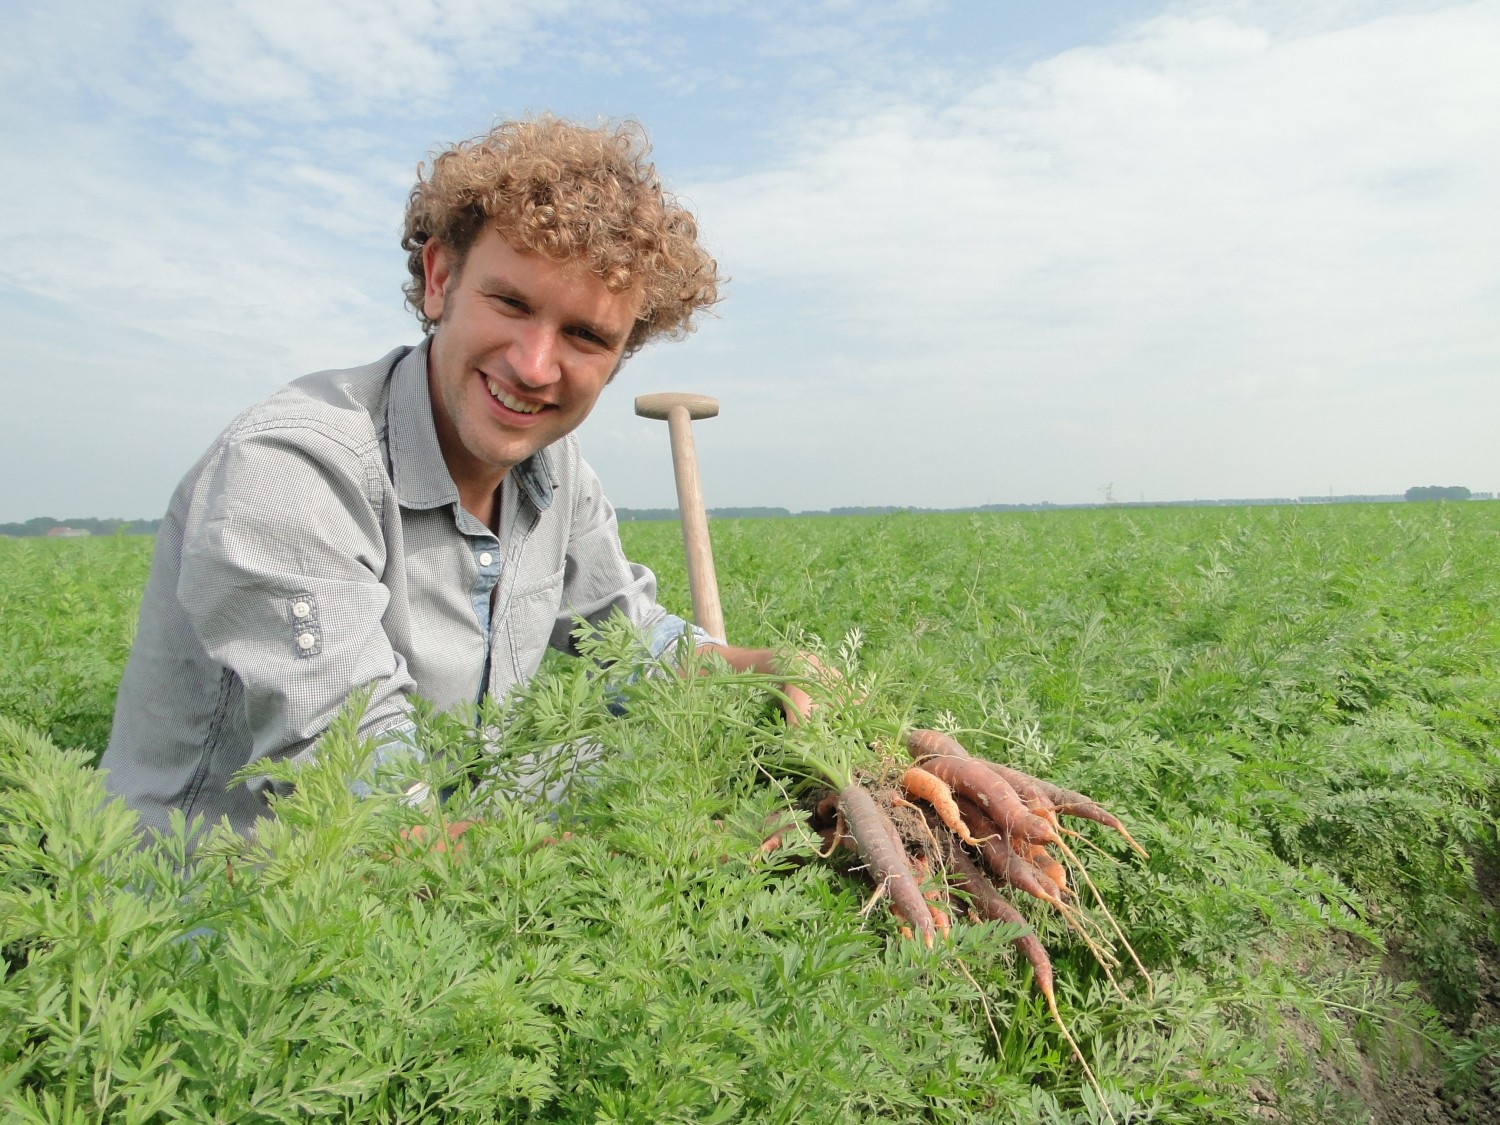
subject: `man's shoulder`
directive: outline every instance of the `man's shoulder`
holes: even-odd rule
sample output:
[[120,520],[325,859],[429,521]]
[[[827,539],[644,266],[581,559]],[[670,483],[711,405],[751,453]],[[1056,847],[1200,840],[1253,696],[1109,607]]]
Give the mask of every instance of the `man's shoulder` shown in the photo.
[[227,427],[222,440],[231,443],[260,433],[303,430],[315,432],[356,449],[379,441],[385,426],[386,408],[395,371],[414,348],[402,345],[374,362],[357,367],[324,370],[305,375],[243,412]]
[[378,509],[392,488],[385,450],[389,399],[403,361],[418,349],[400,346],[375,362],[356,367],[318,371],[290,383],[233,419],[181,478],[168,505],[165,522],[180,529],[200,518],[211,494],[222,511],[229,496],[253,505],[270,506],[272,498],[283,499],[299,480],[346,495],[361,494]]

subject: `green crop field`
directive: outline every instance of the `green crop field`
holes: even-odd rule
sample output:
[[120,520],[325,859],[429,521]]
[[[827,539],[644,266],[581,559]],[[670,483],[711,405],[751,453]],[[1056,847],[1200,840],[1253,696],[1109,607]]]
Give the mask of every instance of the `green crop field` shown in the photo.
[[[381,797],[357,802],[342,783],[363,752],[347,715],[253,842],[214,834],[186,861],[180,834],[151,851],[132,848],[132,816],[104,799],[96,771],[150,553],[144,539],[0,542],[0,1121],[66,1121],[1017,1122],[1490,1122],[1500,1110],[1500,880],[1500,502],[720,521],[712,527],[731,640],[818,649],[867,694],[795,737],[841,741],[872,774],[886,766],[871,736],[912,724],[954,730],[970,750],[1088,793],[1122,817],[1151,858],[1089,824],[1079,853],[1154,983],[1123,958],[1115,988],[1056,912],[1017,902],[1054,958],[1062,1013],[1105,1094],[1101,1105],[1002,929],[965,923],[930,952],[905,939],[849,859],[821,859],[810,833],[768,858],[759,850],[766,816],[806,797],[768,697],[738,676],[631,676],[630,636],[611,631],[597,641],[603,666],[556,659],[523,694],[478,716],[429,716],[422,725],[441,762],[470,762],[490,744],[493,784],[459,788],[443,815],[480,818],[456,855],[402,839],[422,813]],[[526,753],[550,762],[584,746],[603,750],[588,779],[555,809],[496,795]],[[668,607],[687,611],[676,524],[624,526],[627,550],[657,570]]]

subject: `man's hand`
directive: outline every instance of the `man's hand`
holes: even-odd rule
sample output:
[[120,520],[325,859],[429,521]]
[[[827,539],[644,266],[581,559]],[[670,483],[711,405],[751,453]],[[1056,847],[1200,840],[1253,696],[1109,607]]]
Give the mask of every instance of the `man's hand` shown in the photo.
[[[810,716],[816,705],[802,685],[785,681],[781,686],[785,699],[782,703],[782,711],[788,725],[794,726]],[[817,680],[829,685],[841,680],[837,672],[829,669],[811,653],[799,652],[797,658]]]
[[814,654],[799,651],[794,657],[790,668],[783,667],[775,652],[769,649],[752,649],[720,644],[701,645],[700,651],[708,651],[717,654],[737,672],[747,672],[793,678],[784,679],[780,685],[782,695],[781,708],[788,725],[796,725],[808,717],[816,706],[806,689],[798,680],[807,678],[806,673],[831,687],[843,682],[837,671],[827,668]]

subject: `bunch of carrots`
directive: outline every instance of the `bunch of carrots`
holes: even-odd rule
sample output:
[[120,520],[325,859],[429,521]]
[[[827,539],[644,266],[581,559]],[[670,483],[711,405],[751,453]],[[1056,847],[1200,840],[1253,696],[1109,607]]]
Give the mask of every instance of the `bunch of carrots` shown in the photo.
[[[1048,904],[1086,944],[1116,989],[1120,988],[1112,971],[1119,960],[1098,942],[1099,923],[1079,909],[1075,881],[1088,888],[1101,914],[1148,984],[1150,979],[1065,837],[1079,835],[1061,823],[1063,816],[1090,820],[1116,831],[1140,856],[1147,854],[1115,816],[1086,796],[1000,764],[971,756],[956,739],[935,730],[918,729],[907,732],[904,743],[914,764],[901,771],[897,786],[873,791],[849,770],[823,763],[819,772],[832,788],[816,805],[810,823],[822,835],[828,855],[841,846],[857,851],[876,888],[865,910],[885,897],[908,935],[919,936],[929,947],[950,929],[950,911],[956,901],[975,918],[1027,926],[1024,917],[1000,892],[1006,886]],[[1096,1079],[1063,1021],[1057,1005],[1052,964],[1045,948],[1029,929],[1013,942],[1034,969],[1034,978],[1052,1016],[1103,1102]],[[780,846],[774,834],[767,843]]]

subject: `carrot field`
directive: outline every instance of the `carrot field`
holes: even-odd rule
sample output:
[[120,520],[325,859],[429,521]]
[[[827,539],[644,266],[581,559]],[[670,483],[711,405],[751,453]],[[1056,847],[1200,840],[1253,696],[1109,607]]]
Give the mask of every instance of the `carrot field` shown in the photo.
[[[102,748],[150,557],[148,539],[0,540],[0,1121],[1071,1122],[1486,1122],[1500,1114],[1500,503],[1146,509],[717,521],[712,528],[730,640],[815,650],[865,694],[803,733],[849,748],[868,777],[891,767],[882,748],[910,725],[953,731],[971,751],[1091,794],[1125,820],[1149,860],[1104,830],[1085,829],[1087,867],[1154,984],[1126,960],[1115,987],[1056,914],[1015,901],[1053,956],[1061,1012],[1104,1093],[1102,1102],[1052,1021],[1005,926],[962,923],[930,950],[905,939],[851,858],[820,858],[818,836],[793,829],[780,852],[761,851],[767,818],[814,795],[789,762],[774,705],[749,677],[644,675],[627,630],[594,639],[598,663],[552,660],[524,693],[475,715],[423,716],[435,783],[451,783],[483,755],[489,772],[479,785],[461,784],[442,815],[477,819],[457,853],[402,839],[421,813],[381,797],[356,801],[343,783],[363,755],[350,710],[254,842],[215,834],[187,861],[181,836],[135,850],[131,814],[104,800],[93,762]],[[624,525],[627,551],[657,571],[666,605],[686,616],[687,587],[675,523]],[[537,762],[561,772],[582,748],[598,756],[556,808],[507,795]]]

